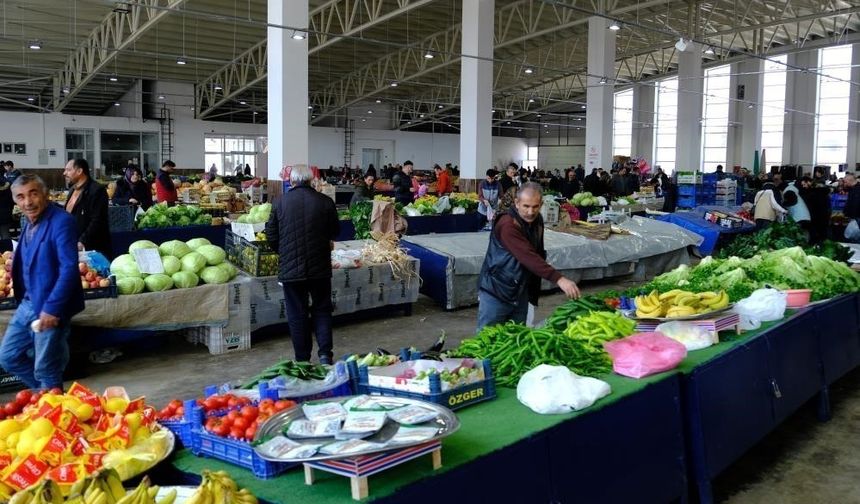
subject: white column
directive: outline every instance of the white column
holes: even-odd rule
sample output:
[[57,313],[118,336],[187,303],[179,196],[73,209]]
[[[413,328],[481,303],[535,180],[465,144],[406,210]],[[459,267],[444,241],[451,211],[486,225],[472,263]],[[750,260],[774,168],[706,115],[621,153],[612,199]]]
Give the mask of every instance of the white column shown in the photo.
[[495,0],[464,0],[462,8],[461,86],[460,175],[461,179],[474,180],[482,179],[486,170],[492,168],[492,124],[493,48],[494,10]]
[[[788,70],[787,75],[787,83],[786,108],[794,110],[787,115],[784,130],[784,151],[783,162],[787,164],[801,164],[804,168],[804,173],[811,174],[814,156],[815,114],[817,107],[817,75],[811,72]],[[811,50],[805,52],[789,54],[787,62],[791,66],[814,69],[818,67],[818,50]]]
[[[761,155],[762,107],[764,60],[757,58],[751,58],[738,64],[739,71],[738,81],[744,88],[744,103],[739,103],[740,131],[741,135],[740,144],[740,158],[742,166],[754,166],[755,152],[759,151],[759,160]],[[769,171],[770,163],[765,159],[768,166],[759,165],[761,169]],[[771,156],[772,160],[777,158]]]
[[[614,68],[616,35],[614,31],[608,29],[611,21],[600,17],[591,17],[588,21],[588,58],[587,65],[588,71],[586,105],[586,173],[590,173],[593,168],[601,168],[610,169],[612,162],[612,140],[614,109],[613,93],[615,72]],[[605,78],[605,84],[600,83]]]
[[702,171],[702,127],[701,123],[703,102],[703,85],[702,52],[699,44],[688,43],[685,51],[679,53],[678,114],[676,144],[676,171]]
[[645,84],[639,83],[634,85],[633,90],[633,107],[634,111],[633,138],[632,154],[635,156],[644,156],[653,166],[654,142],[655,105],[655,87],[649,83]]
[[730,67],[730,94],[727,136],[726,172],[731,172],[733,166],[739,166],[751,169],[753,164],[746,164],[741,155],[741,146],[742,142],[740,125],[741,121],[741,109],[745,106],[737,101],[738,97],[738,75],[740,71],[740,67],[738,63],[733,63]]
[[[855,166],[860,160],[860,126],[856,121],[860,120],[860,93],[854,92],[856,87],[852,86],[852,93],[850,94],[848,135],[847,170],[856,172]],[[860,44],[853,44],[852,63],[851,82],[860,82]]]
[[[268,42],[267,84],[268,132],[268,178],[277,180],[283,165],[309,164],[308,81],[308,41],[306,35],[303,40],[293,39],[294,31],[270,26],[267,30]],[[307,28],[309,19],[308,2],[297,1],[268,0],[268,20],[270,24],[300,28]]]

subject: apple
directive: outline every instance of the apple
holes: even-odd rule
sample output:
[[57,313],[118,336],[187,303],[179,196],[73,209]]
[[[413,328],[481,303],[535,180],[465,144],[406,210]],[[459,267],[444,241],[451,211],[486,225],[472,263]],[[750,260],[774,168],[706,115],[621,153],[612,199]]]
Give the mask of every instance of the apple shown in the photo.
[[94,289],[99,287],[99,282],[95,281],[91,281],[93,282],[89,282],[89,288]]
[[88,289],[89,287],[89,282],[88,282],[84,279],[82,279],[82,286],[84,289]]
[[99,281],[99,287],[109,287],[111,283],[109,279],[103,278]]
[[93,271],[88,271],[85,276],[86,280],[90,282],[91,282],[95,281],[96,275]]
[[84,262],[79,262],[79,269],[80,273],[84,274],[88,272],[89,269],[88,265]]

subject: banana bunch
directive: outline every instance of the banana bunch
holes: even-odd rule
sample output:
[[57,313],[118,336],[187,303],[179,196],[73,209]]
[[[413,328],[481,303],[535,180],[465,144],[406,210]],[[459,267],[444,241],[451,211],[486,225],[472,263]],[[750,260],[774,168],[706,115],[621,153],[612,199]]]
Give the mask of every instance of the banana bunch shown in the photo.
[[201,484],[193,495],[186,500],[183,504],[258,504],[257,498],[246,489],[239,489],[235,481],[224,471],[215,471],[217,472],[204,471]]
[[37,485],[17,493],[9,500],[9,504],[60,504],[64,502],[62,492],[58,484],[51,480],[46,479]]
[[124,488],[117,472],[111,468],[100,472],[91,477],[83,479],[73,484],[69,491],[68,497],[63,498],[63,492],[55,482],[47,479],[35,487],[19,492],[12,497],[9,504],[158,504],[171,504],[176,500],[177,493],[174,488],[161,499],[155,500],[160,487],[151,485],[148,477],[144,477],[136,489],[129,492]]
[[729,299],[725,291],[713,292],[694,293],[677,289],[659,295],[656,290],[646,295],[640,295],[635,298],[636,314],[637,318],[675,318],[707,313],[723,309],[729,304]]

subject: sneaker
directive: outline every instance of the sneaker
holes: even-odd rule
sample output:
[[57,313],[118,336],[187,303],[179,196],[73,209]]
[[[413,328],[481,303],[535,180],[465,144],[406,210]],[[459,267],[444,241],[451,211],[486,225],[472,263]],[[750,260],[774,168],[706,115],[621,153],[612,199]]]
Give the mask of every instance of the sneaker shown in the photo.
[[325,355],[319,357],[320,363],[320,364],[325,365],[332,365],[332,357]]

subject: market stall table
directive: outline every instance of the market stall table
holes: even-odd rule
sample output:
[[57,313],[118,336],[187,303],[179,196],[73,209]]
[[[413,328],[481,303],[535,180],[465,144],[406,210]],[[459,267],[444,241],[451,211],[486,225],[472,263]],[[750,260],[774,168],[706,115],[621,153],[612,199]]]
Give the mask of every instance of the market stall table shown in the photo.
[[681,211],[653,217],[658,220],[672,223],[699,235],[704,239],[699,246],[699,250],[702,255],[710,255],[715,249],[721,237],[725,236],[751,232],[755,231],[755,226],[746,222],[740,228],[727,228],[705,220],[703,215],[708,211],[716,211],[726,213],[734,213],[732,209],[726,207],[712,206],[701,206],[691,211]]
[[[415,217],[407,216],[405,218],[408,224],[406,235],[417,235],[439,233],[439,234],[473,232],[479,231],[483,225],[483,216],[476,212],[471,212],[464,214],[450,214],[419,216]],[[337,237],[337,241],[351,240],[355,238],[355,229],[352,222],[347,220],[340,220],[340,231]]]
[[213,244],[224,248],[226,231],[230,227],[222,225],[208,225],[204,226],[193,226],[147,229],[141,229],[124,232],[111,232],[111,246],[114,257],[127,253],[130,245],[137,240],[149,240],[157,244],[172,240],[187,241],[194,238],[205,238]]

